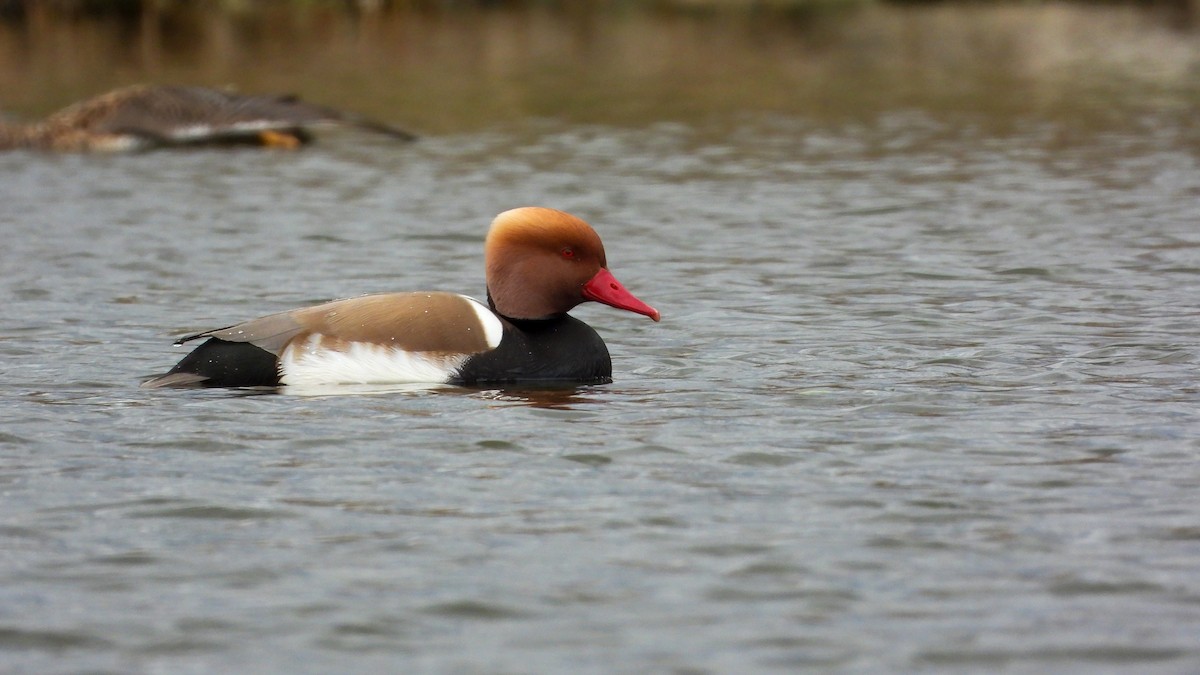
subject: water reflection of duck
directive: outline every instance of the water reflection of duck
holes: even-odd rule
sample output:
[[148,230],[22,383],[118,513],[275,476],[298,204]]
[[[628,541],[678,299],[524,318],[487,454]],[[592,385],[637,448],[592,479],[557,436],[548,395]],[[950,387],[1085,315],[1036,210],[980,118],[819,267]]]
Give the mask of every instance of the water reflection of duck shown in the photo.
[[[596,402],[596,398],[589,395],[597,383],[588,383],[553,381],[538,381],[531,383],[485,383],[474,386],[456,386],[444,383],[326,384],[287,386],[285,392],[289,395],[307,397],[378,396],[410,395],[415,396],[434,395],[475,398],[490,402],[494,407],[515,406],[554,410],[573,410],[583,405]],[[255,387],[236,390],[238,395],[254,396],[281,393],[277,388]]]
[[144,387],[189,386],[248,386],[416,383],[610,382],[611,360],[604,342],[591,327],[566,313],[589,299],[659,320],[659,313],[626,290],[607,269],[603,243],[585,221],[563,212],[536,206],[508,210],[495,218],[484,243],[488,304],[461,295],[442,292],[389,293],[363,296],[285,312],[182,338],[176,345],[200,338],[209,338],[165,374],[146,381]]
[[549,410],[572,410],[593,400],[586,395],[590,390],[590,386],[576,383],[541,383],[537,386],[509,385],[502,388],[471,391],[472,395],[499,403],[516,405]]
[[22,148],[61,151],[97,151],[120,152],[172,146],[246,144],[294,148],[311,141],[311,128],[332,125],[353,126],[402,140],[415,140],[414,135],[402,129],[346,112],[305,102],[291,95],[244,95],[217,89],[188,86],[137,85],[115,90],[70,106],[51,115],[40,122],[22,125],[0,123],[0,150]]

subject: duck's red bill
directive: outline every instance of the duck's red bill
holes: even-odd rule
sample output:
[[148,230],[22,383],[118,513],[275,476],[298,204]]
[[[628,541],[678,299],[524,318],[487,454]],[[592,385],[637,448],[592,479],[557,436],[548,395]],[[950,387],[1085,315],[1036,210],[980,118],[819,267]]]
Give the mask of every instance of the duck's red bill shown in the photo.
[[601,268],[597,274],[583,286],[583,294],[586,298],[615,307],[647,316],[656,322],[660,320],[660,315],[658,311],[640,300],[626,289],[606,268]]

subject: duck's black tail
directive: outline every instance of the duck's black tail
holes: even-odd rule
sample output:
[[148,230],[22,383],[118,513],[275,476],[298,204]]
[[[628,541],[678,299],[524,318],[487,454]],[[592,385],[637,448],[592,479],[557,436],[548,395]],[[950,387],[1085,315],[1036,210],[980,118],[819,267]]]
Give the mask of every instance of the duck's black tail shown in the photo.
[[231,342],[211,337],[185,357],[167,373],[150,379],[142,383],[142,388],[181,387],[227,387],[278,386],[280,381],[276,355],[247,342]]

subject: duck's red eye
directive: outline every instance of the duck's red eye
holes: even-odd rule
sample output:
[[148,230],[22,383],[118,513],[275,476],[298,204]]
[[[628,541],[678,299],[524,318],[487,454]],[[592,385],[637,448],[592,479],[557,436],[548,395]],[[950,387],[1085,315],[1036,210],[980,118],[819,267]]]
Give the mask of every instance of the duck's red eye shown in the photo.
[[560,253],[563,258],[569,260],[575,258],[575,252],[571,247],[567,247],[562,249]]

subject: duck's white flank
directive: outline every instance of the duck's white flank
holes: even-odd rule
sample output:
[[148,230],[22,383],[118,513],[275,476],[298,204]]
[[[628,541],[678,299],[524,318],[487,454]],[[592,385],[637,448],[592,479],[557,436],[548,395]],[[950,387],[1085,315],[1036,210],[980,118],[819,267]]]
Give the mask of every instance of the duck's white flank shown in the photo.
[[351,342],[344,350],[321,348],[324,337],[315,333],[302,342],[288,345],[279,358],[281,384],[305,386],[342,384],[443,383],[447,382],[469,355],[450,355],[421,352],[412,352],[384,345],[366,342]]
[[140,150],[148,146],[149,142],[144,139],[131,134],[114,134],[100,137],[92,141],[90,149],[99,152],[126,152]]
[[265,119],[237,122],[219,126],[213,124],[199,123],[178,127],[171,130],[169,137],[176,140],[191,140],[204,138],[222,130],[233,132],[243,132],[247,133],[263,131],[280,128],[281,124],[278,120]]

